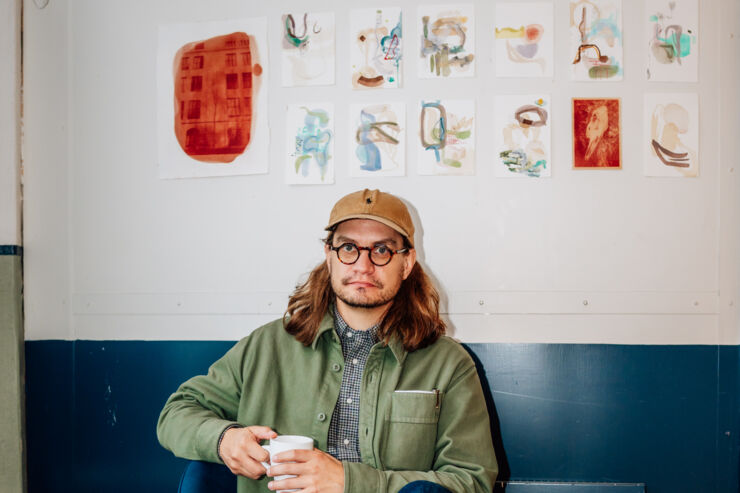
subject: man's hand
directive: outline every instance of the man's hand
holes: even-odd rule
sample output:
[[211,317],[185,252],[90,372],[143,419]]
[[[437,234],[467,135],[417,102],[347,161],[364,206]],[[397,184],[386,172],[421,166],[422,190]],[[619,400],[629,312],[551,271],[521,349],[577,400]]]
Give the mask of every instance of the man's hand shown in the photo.
[[269,453],[259,445],[260,440],[275,438],[278,434],[268,427],[262,426],[251,426],[243,428],[231,428],[226,431],[222,439],[219,449],[219,453],[226,466],[235,474],[245,476],[252,479],[257,479],[267,472],[261,463],[269,460]]
[[270,469],[268,474],[274,477],[284,475],[294,475],[298,477],[272,481],[267,485],[270,490],[280,490],[297,489],[304,493],[344,493],[344,471],[342,463],[330,455],[322,451],[315,449],[313,450],[294,450],[283,452],[272,457],[273,464]]

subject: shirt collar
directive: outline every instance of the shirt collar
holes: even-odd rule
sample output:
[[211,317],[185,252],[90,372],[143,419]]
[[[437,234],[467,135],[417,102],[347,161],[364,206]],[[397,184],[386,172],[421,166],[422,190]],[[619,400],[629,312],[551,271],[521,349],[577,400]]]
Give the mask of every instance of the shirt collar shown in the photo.
[[[311,345],[312,349],[316,349],[318,345],[318,341],[325,332],[335,330],[335,305],[331,304],[319,325],[317,332]],[[399,364],[402,365],[408,353],[404,348],[400,339],[394,335],[390,339],[387,345]],[[337,335],[337,343],[339,339]]]
[[356,334],[364,332],[370,335],[373,344],[379,342],[378,336],[378,332],[380,324],[377,324],[367,329],[367,331],[361,331],[354,329],[348,325],[339,312],[335,304],[333,309],[335,324],[335,329],[340,340],[344,340],[348,332],[351,331]]

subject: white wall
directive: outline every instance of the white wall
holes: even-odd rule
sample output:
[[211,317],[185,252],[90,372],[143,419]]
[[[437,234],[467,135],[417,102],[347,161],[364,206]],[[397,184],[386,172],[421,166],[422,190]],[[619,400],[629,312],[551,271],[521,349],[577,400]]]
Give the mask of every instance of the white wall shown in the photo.
[[740,138],[740,98],[737,90],[740,79],[740,2],[728,2],[722,4],[719,23],[720,51],[722,62],[719,69],[719,87],[720,101],[719,121],[721,130],[719,193],[720,200],[719,285],[719,317],[720,341],[740,342],[740,314],[737,309],[740,302],[740,193]]
[[[478,66],[475,79],[418,80],[412,57],[417,44],[416,1],[386,2],[404,7],[405,88],[381,93],[355,93],[348,88],[349,10],[362,2],[216,2],[52,0],[43,11],[25,1],[26,120],[24,149],[27,186],[25,216],[27,339],[237,339],[262,322],[280,316],[291,288],[321,258],[320,237],[332,203],[345,193],[366,187],[392,191],[412,203],[419,217],[417,240],[423,262],[441,285],[455,336],[469,342],[596,342],[638,344],[711,344],[740,342],[736,310],[738,286],[738,169],[731,173],[726,163],[737,155],[738,101],[733,92],[738,80],[738,40],[729,37],[738,20],[736,1],[703,0],[700,18],[700,83],[692,84],[646,83],[644,75],[644,12],[642,2],[624,0],[625,76],[623,83],[576,83],[568,80],[567,1],[555,0],[556,67],[554,81],[496,79],[491,50],[494,2],[475,0]],[[157,29],[160,24],[267,16],[271,73],[269,81],[270,174],[206,179],[160,180],[157,176],[156,93],[155,77]],[[347,156],[347,116],[341,109],[353,101],[406,101],[409,143],[418,130],[415,113],[420,98],[459,95],[476,98],[479,153],[475,177],[425,177],[416,174],[416,147],[407,145],[407,176],[399,178],[349,179],[341,156]],[[552,94],[553,176],[542,180],[496,179],[481,150],[492,129],[493,98],[495,94],[526,93],[538,90]],[[699,94],[702,156],[700,177],[693,179],[644,178],[640,144],[644,92],[695,92]],[[284,108],[287,103],[325,100],[336,102],[336,184],[331,186],[286,186],[283,177]],[[315,88],[281,88],[279,70],[280,14],[308,9],[334,12],[337,20],[337,86]],[[623,169],[618,171],[571,170],[570,97],[591,95],[623,98]]]
[[20,156],[19,122],[20,114],[20,35],[18,26],[19,22],[20,3],[12,0],[0,1],[0,63],[3,69],[0,73],[0,149],[4,150],[0,154],[0,245],[19,245],[21,240],[19,168]]
[[69,123],[72,119],[69,88],[69,63],[73,56],[68,47],[68,6],[66,1],[50,1],[46,8],[39,10],[31,0],[23,1],[23,56],[24,70],[23,99],[24,103],[23,130],[24,203],[23,210],[25,334],[27,339],[74,339],[69,300],[71,295],[70,234],[72,221],[70,217],[69,204],[71,184],[68,180],[71,171],[69,142],[71,133]]

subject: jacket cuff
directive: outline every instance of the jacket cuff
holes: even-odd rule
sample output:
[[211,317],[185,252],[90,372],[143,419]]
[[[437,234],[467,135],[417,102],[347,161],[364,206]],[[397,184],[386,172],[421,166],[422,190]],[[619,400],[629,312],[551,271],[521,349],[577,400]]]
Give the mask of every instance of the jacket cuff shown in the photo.
[[241,424],[236,423],[232,423],[224,428],[220,435],[219,435],[216,447],[216,452],[219,462],[224,463],[220,453],[220,446],[225,434],[229,429],[236,428],[244,428]]
[[219,463],[223,463],[218,453],[218,447],[223,435],[228,428],[241,425],[232,421],[215,419],[202,423],[199,427],[196,440],[196,449],[199,459],[205,461]]
[[366,464],[353,462],[343,462],[344,472],[344,493],[380,493],[386,491],[385,482],[385,477],[382,472]]

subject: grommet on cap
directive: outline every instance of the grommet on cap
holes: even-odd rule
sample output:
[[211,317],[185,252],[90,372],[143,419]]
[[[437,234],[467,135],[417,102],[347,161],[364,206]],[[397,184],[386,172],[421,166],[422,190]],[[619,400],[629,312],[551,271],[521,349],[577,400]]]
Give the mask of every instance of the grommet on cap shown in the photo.
[[367,198],[366,201],[367,204],[369,204],[373,201],[372,200],[371,198]]

